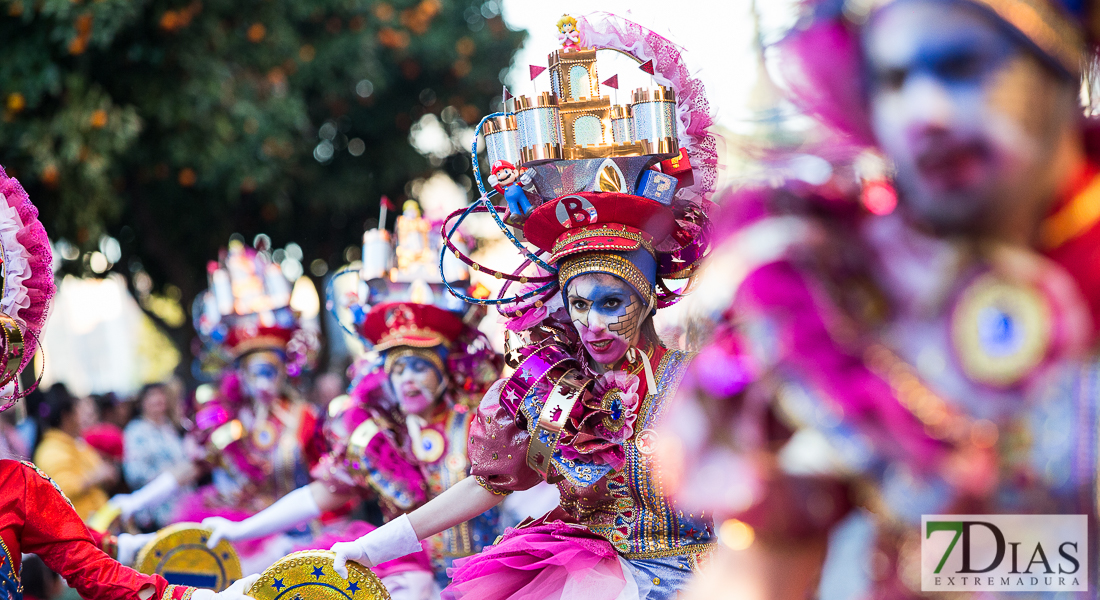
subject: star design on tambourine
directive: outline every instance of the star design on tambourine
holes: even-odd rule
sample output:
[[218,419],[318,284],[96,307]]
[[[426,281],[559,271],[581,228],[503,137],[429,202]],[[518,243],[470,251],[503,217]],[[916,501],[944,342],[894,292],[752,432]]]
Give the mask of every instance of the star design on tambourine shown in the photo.
[[248,596],[257,600],[390,600],[390,595],[378,577],[369,569],[352,561],[347,562],[348,580],[340,576],[332,569],[334,553],[327,551],[309,550],[291,554],[278,561],[262,573],[260,577],[247,592]]

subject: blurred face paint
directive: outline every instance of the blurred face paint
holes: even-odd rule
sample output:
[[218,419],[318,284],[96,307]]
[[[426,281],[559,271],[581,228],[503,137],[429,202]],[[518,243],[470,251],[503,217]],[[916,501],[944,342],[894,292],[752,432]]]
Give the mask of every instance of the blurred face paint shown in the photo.
[[285,383],[286,374],[284,361],[278,353],[267,351],[251,353],[242,359],[242,381],[245,392],[251,397],[266,402],[270,402],[278,398]]
[[1054,194],[1048,167],[1076,92],[1073,85],[1068,85],[990,16],[969,5],[931,0],[898,1],[876,12],[866,30],[864,39],[870,77],[870,102],[874,131],[881,147],[895,163],[904,205],[912,214],[943,233],[966,233],[979,231],[997,218],[999,210],[1041,194]]
[[569,282],[567,293],[568,311],[586,350],[596,363],[608,366],[616,363],[623,358],[627,351],[639,341],[641,325],[647,315],[645,304],[635,290],[623,280],[608,274],[585,274],[576,277]]
[[413,356],[405,356],[398,359],[394,364],[390,372],[389,377],[401,409],[406,414],[420,414],[432,407],[443,391],[442,376],[433,364],[424,358]]

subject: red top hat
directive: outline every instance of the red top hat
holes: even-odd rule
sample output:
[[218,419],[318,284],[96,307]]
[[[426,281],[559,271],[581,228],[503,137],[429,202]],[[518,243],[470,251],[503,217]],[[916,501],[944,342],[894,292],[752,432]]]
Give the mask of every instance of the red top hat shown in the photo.
[[378,305],[371,309],[360,327],[361,332],[374,346],[375,350],[382,351],[398,346],[407,346],[425,348],[441,345],[448,346],[463,332],[464,324],[458,315],[431,305],[406,302],[392,302]]
[[601,251],[626,252],[642,248],[655,255],[654,246],[661,243],[675,229],[675,219],[671,209],[653,200],[628,194],[599,192],[583,192],[560,197],[535,209],[524,224],[524,236],[539,248],[552,254],[551,262],[556,262],[567,256],[583,252]]

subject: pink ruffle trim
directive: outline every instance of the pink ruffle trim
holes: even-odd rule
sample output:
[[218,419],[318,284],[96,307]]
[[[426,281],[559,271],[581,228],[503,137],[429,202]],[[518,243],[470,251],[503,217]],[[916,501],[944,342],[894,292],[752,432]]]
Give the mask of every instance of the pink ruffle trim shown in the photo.
[[8,176],[0,166],[0,191],[6,199],[8,206],[17,210],[24,227],[15,236],[24,247],[31,272],[30,276],[23,282],[30,302],[29,306],[21,310],[19,316],[31,333],[25,339],[25,352],[21,366],[23,369],[32,360],[37,346],[37,338],[45,323],[48,313],[49,303],[56,291],[52,269],[52,254],[49,240],[43,226],[38,220],[38,210],[31,202],[26,192],[17,180]]

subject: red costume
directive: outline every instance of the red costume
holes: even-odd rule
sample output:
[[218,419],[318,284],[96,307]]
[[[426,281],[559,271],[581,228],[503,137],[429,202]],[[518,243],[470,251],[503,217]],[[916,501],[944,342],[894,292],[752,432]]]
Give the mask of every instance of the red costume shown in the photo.
[[[136,599],[141,590],[154,588],[153,600],[189,599],[195,588],[171,585],[160,576],[141,574],[113,560],[101,549],[71,505],[53,481],[31,464],[8,460],[0,460],[0,581],[18,582],[22,553],[38,554],[50,568],[59,574],[84,597],[97,600]],[[19,597],[0,586],[0,592],[5,592],[14,600]]]

